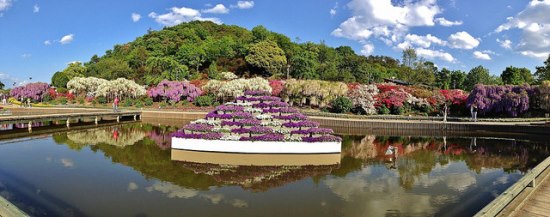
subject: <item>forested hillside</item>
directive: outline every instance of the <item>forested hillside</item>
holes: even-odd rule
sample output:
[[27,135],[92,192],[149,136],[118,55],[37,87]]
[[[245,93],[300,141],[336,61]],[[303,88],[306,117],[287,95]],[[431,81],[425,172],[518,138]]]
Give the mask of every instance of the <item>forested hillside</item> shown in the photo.
[[[403,52],[402,61],[388,56],[358,56],[351,47],[343,46],[333,48],[321,43],[303,42],[293,41],[285,35],[269,31],[261,25],[250,30],[232,25],[220,25],[206,21],[194,21],[156,31],[151,31],[129,43],[118,45],[101,56],[95,55],[86,63],[71,63],[67,68],[54,74],[51,84],[57,87],[65,87],[68,80],[74,77],[87,77],[91,76],[110,80],[122,77],[132,79],[141,84],[154,85],[165,79],[174,80],[217,79],[222,71],[230,71],[242,77],[251,77],[258,76],[276,78],[314,79],[366,83],[382,82],[384,78],[394,78],[413,83],[421,83],[445,89],[452,88],[470,90],[476,83],[499,84],[503,81],[518,82],[533,82],[533,78],[529,69],[510,67],[509,79],[491,76],[486,68],[479,66],[474,68],[467,73],[459,70],[438,69],[433,63],[417,57],[414,49],[408,49]],[[518,81],[519,78],[526,80]]]

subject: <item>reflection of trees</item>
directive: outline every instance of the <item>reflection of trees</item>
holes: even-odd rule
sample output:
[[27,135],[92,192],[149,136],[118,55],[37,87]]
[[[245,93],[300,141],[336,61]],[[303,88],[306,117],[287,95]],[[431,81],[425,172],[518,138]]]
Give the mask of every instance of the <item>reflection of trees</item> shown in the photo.
[[[520,142],[508,140],[478,139],[476,147],[470,147],[470,139],[451,139],[403,137],[375,137],[371,135],[361,137],[347,137],[347,144],[342,151],[343,158],[341,167],[333,172],[334,175],[344,175],[349,172],[361,169],[364,164],[391,164],[391,156],[384,155],[390,145],[398,148],[398,156],[396,164],[401,184],[405,189],[410,189],[421,175],[430,173],[437,165],[445,165],[451,162],[455,162],[464,161],[470,169],[479,173],[482,168],[501,168],[506,171],[520,171],[524,172],[533,167],[544,159],[550,153],[546,145],[539,145],[527,142]],[[351,159],[359,159],[360,163],[354,161]],[[345,164],[347,159],[349,165]]]
[[149,124],[136,123],[134,124],[129,124],[105,127],[85,130],[64,132],[65,133],[57,133],[52,135],[53,140],[58,144],[67,144],[71,149],[80,150],[84,147],[90,145],[96,145],[102,143],[122,147],[132,145],[143,139],[153,140],[155,144],[164,149],[169,148],[171,144],[170,134],[178,129],[174,127],[156,126]]
[[338,166],[336,165],[308,166],[236,166],[209,164],[193,163],[182,163],[185,167],[194,171],[198,174],[207,174],[211,176],[220,183],[232,185],[238,185],[246,189],[250,189],[254,191],[265,191],[271,188],[277,187],[309,177],[319,176],[328,174]]

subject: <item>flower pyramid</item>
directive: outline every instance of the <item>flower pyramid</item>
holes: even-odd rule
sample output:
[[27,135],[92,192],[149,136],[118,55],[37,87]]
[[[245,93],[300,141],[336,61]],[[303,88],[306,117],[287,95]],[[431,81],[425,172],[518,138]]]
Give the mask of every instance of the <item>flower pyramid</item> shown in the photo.
[[173,134],[174,137],[189,139],[218,140],[233,141],[281,141],[304,142],[340,142],[342,138],[332,135],[333,129],[319,128],[319,123],[309,120],[308,117],[298,112],[298,110],[289,106],[286,102],[282,102],[279,97],[271,96],[270,92],[260,91],[246,91],[243,96],[238,96],[234,102],[229,102],[219,106],[213,111],[209,112],[204,119],[198,119],[184,126],[183,129]]

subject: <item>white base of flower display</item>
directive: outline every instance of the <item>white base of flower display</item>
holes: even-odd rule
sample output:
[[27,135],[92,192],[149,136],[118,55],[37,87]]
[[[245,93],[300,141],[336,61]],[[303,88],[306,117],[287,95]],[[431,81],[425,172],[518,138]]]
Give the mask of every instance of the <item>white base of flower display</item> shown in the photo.
[[194,151],[212,152],[233,153],[260,154],[318,154],[341,153],[341,142],[317,142],[313,143],[303,142],[289,142],[267,141],[232,141],[212,140],[179,138],[173,137],[172,140],[172,149],[176,149]]

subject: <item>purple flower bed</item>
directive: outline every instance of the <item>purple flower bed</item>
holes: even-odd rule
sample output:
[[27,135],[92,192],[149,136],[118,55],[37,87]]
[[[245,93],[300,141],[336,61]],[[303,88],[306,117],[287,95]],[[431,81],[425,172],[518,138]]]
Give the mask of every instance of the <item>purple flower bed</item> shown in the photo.
[[251,101],[259,101],[259,98],[253,97],[249,97],[242,96],[235,98],[238,100],[250,102]]
[[221,126],[241,126],[242,124],[240,122],[228,121],[222,121],[221,124]]
[[289,107],[282,107],[284,108],[280,108],[279,111],[279,112],[284,113],[297,113],[298,111],[297,109]]
[[239,121],[241,125],[248,126],[256,126],[261,124],[261,121],[256,119],[244,119]]
[[331,129],[325,128],[311,128],[307,130],[310,134],[331,134],[335,132]]
[[278,116],[274,116],[275,119],[286,120],[306,120],[307,118],[308,117],[304,115],[299,113],[295,113],[293,114],[292,114],[284,116],[285,115]]
[[269,105],[269,107],[285,107],[289,106],[288,103],[279,101],[275,101],[273,102],[267,105]]
[[284,135],[282,134],[272,133],[268,133],[270,134],[266,134],[258,136],[245,137],[241,137],[240,140],[241,141],[284,141]]
[[186,130],[189,130],[199,132],[204,132],[209,131],[213,129],[213,126],[205,124],[188,124],[184,126],[185,131]]
[[232,118],[241,119],[249,119],[253,118],[253,115],[250,113],[244,112],[238,111],[240,112],[236,112],[231,114]]
[[231,119],[233,118],[232,114],[217,114],[217,112],[215,111],[211,112],[209,112],[206,116],[206,118],[223,119]]
[[244,92],[244,95],[255,96],[270,96],[271,94],[270,92],[257,90],[248,90]]
[[302,137],[302,141],[305,142],[341,142],[341,138],[333,135],[322,135],[324,136],[314,137]]
[[313,121],[305,120],[306,121],[296,122],[288,122],[283,124],[284,127],[293,128],[311,127],[318,127],[319,125],[319,123]]
[[252,126],[250,129],[250,133],[258,134],[273,133],[273,129],[269,127],[256,126]]
[[258,104],[254,104],[253,107],[256,108],[269,108],[270,106],[269,104],[265,103],[256,103]]
[[239,134],[243,134],[250,133],[250,129],[248,128],[235,128],[237,129],[232,129],[231,132],[234,133]]
[[216,107],[216,109],[219,111],[227,112],[228,111],[232,112],[239,111],[243,111],[244,109],[245,108],[241,106],[227,105],[221,105]]
[[263,96],[258,98],[260,99],[258,100],[263,101],[280,101],[282,100],[278,97],[272,96]]
[[276,108],[272,109],[266,108],[267,109],[263,109],[262,112],[263,113],[279,113],[280,111],[281,110]]
[[191,139],[198,139],[215,140],[220,139],[223,135],[222,133],[208,132],[209,133],[197,134],[189,134],[182,132],[177,132],[172,134],[172,137],[182,138]]

